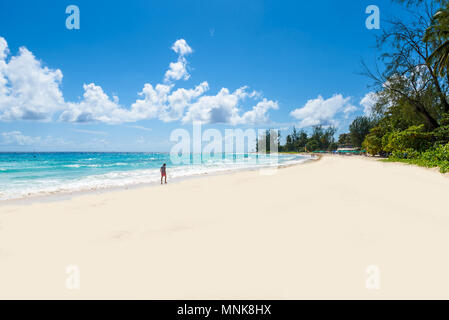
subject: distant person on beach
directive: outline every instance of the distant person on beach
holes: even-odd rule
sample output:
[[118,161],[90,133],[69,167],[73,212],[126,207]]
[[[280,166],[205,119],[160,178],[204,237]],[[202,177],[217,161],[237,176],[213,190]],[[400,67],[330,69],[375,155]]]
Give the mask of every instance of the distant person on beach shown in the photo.
[[163,184],[163,179],[165,176],[165,183],[167,183],[166,169],[166,165],[165,162],[161,168],[160,167],[161,177],[161,184]]

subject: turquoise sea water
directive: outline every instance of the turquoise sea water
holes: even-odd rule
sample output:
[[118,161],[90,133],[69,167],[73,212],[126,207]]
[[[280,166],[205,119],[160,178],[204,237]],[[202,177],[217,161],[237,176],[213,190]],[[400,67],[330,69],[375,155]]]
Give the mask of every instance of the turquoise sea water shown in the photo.
[[184,177],[231,170],[248,169],[281,165],[306,161],[307,157],[295,155],[220,154],[211,156],[193,155],[184,159],[186,163],[176,164],[172,162],[168,153],[0,153],[0,200],[22,198],[30,196],[51,194],[61,192],[70,192],[126,186],[147,183],[155,183],[160,181],[159,169],[163,163],[167,164],[167,174],[169,180]]

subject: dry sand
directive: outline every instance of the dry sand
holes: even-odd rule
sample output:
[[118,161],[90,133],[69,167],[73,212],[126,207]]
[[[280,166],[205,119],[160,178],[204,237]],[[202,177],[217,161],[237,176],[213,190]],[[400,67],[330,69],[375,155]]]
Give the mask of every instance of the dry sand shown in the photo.
[[[431,170],[401,164],[387,163],[356,157],[328,156],[319,161],[278,170],[274,175],[265,176],[256,171],[198,178],[166,185],[67,197],[56,200],[23,204],[14,202],[0,205],[0,298],[26,298],[96,299],[101,298],[178,299],[308,299],[449,298],[449,178]],[[77,269],[66,269],[74,264],[80,272],[80,290],[66,289],[67,278],[73,286]],[[366,288],[366,280],[381,286],[377,291]],[[380,278],[376,278],[376,273],[366,273],[368,265],[380,272]]]

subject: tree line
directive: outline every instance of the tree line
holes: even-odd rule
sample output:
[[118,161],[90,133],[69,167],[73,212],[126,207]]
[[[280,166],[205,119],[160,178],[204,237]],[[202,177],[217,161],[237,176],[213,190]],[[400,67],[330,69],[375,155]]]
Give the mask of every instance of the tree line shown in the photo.
[[381,65],[376,72],[365,67],[365,74],[373,80],[376,91],[376,99],[372,115],[374,125],[364,139],[362,145],[367,152],[373,155],[379,154],[388,156],[393,160],[400,160],[430,166],[439,166],[443,172],[449,167],[449,77],[448,73],[449,59],[449,1],[445,0],[424,1],[416,0],[396,0],[405,3],[408,14],[407,22],[397,19],[389,21],[389,26],[378,39],[378,47],[381,53],[380,60]]
[[350,126],[348,133],[340,135],[338,141],[334,141],[335,128],[315,127],[310,137],[302,130],[297,133],[295,127],[292,133],[287,136],[286,144],[281,148],[285,151],[299,151],[334,150],[337,145],[349,145],[363,149],[369,154],[386,156],[393,160],[409,162],[427,166],[439,166],[442,171],[449,171],[449,76],[448,72],[449,62],[449,0],[394,0],[403,3],[406,16],[403,20],[396,18],[387,21],[387,26],[376,40],[380,54],[377,67],[373,70],[362,63],[364,74],[372,80],[375,99],[371,115],[356,118]]
[[304,129],[298,130],[293,126],[292,132],[286,136],[286,141],[284,145],[280,146],[280,151],[285,152],[303,152],[326,151],[334,151],[341,147],[347,147],[362,148],[362,144],[366,136],[375,125],[376,123],[375,119],[364,116],[359,116],[351,123],[348,133],[340,134],[338,140],[335,139],[335,134],[337,130],[335,127],[330,127],[314,126],[310,135]]

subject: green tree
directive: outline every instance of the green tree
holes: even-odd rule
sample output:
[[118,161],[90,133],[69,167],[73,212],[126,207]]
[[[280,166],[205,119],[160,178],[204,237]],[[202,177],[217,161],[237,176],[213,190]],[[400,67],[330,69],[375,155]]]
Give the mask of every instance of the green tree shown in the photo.
[[430,60],[431,49],[438,46],[441,40],[434,38],[425,37],[426,32],[433,23],[432,16],[435,11],[436,1],[429,5],[427,3],[418,1],[413,8],[408,9],[411,13],[406,22],[404,20],[396,19],[389,22],[389,26],[378,39],[379,48],[383,50],[381,61],[384,65],[382,69],[378,67],[376,72],[372,72],[366,68],[366,74],[374,80],[379,96],[387,103],[383,105],[387,109],[400,106],[406,108],[408,112],[420,120],[420,124],[424,124],[427,130],[432,130],[438,127],[442,114],[449,112],[449,105],[447,95],[449,78],[440,76],[437,66]]
[[307,152],[312,152],[320,150],[320,145],[319,141],[313,139],[308,141],[305,147]]
[[449,172],[449,77],[448,73],[449,61],[449,0],[396,0],[408,5],[409,16],[401,21],[397,19],[391,22],[390,27],[385,29],[379,40],[379,47],[385,50],[382,56],[383,67],[375,75],[367,70],[368,76],[375,80],[377,101],[373,109],[377,117],[375,125],[366,136],[362,144],[364,149],[370,154],[388,155],[392,161],[400,161],[430,167],[439,166],[441,172]]
[[339,137],[338,141],[339,145],[344,146],[351,145],[351,137],[349,133],[342,133],[344,134],[340,134]]
[[360,116],[355,119],[351,124],[349,128],[350,132],[350,134],[349,132],[351,142],[354,147],[361,147],[363,142],[370,131],[374,126],[374,122],[369,118],[365,116]]
[[[329,150],[330,145],[335,142],[334,136],[336,132],[336,128],[332,127],[329,127],[325,129],[321,126],[315,126],[313,129],[311,136],[308,142],[313,141],[317,142],[312,144],[313,146],[317,145],[317,149],[314,151],[319,150]],[[307,149],[310,151],[308,146]]]
[[447,3],[433,16],[432,23],[426,31],[424,38],[424,42],[431,44],[436,44],[436,48],[432,53],[427,59],[427,63],[434,64],[435,68],[439,73],[443,77],[447,76],[447,71],[449,64],[449,8]]
[[[264,132],[261,136],[256,138],[256,152],[264,152],[269,153],[273,150],[271,150],[271,146],[277,146],[278,151],[280,151],[284,148],[280,148],[280,136],[281,138],[279,131],[271,129],[269,129]],[[264,145],[261,144],[264,143]]]
[[295,151],[305,151],[305,147],[309,139],[307,134],[304,130],[300,130],[297,136],[297,140],[295,142]]
[[386,130],[380,126],[378,126],[373,128],[367,136],[362,144],[363,149],[367,151],[369,154],[374,155],[379,155],[377,154],[384,155],[385,151],[383,147],[382,140],[385,134],[386,134]]

